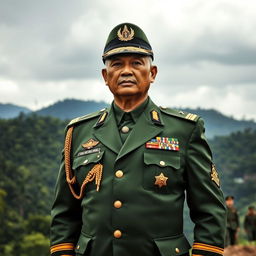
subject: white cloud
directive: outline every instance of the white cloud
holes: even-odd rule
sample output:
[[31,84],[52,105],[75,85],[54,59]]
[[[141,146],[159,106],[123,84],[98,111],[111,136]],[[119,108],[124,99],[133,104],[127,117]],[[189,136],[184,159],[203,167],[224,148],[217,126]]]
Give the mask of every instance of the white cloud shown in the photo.
[[222,112],[239,117],[245,116],[256,117],[253,112],[255,108],[256,60],[256,36],[255,31],[256,17],[255,12],[256,4],[254,0],[218,0],[213,1],[197,0],[158,0],[131,0],[126,4],[119,0],[75,1],[61,0],[36,2],[32,0],[21,1],[17,0],[5,1],[1,1],[0,15],[0,76],[2,80],[0,84],[0,102],[11,102],[30,107],[35,109],[65,98],[71,98],[105,100],[110,102],[112,98],[101,78],[100,72],[102,67],[101,56],[104,45],[109,32],[117,24],[127,21],[137,24],[143,28],[152,44],[155,54],[156,63],[159,67],[159,73],[151,94],[159,102],[174,106],[216,108]]
[[220,87],[215,87],[207,85],[202,85],[194,86],[189,89],[184,86],[170,86],[167,90],[166,86],[164,91],[159,90],[158,86],[152,86],[151,91],[152,98],[159,104],[179,108],[187,108],[185,107],[195,108],[202,107],[208,109],[215,109],[229,116],[232,116],[237,119],[245,118],[254,119],[256,120],[255,107],[256,88],[254,84],[241,84],[234,86],[228,85],[224,88]]

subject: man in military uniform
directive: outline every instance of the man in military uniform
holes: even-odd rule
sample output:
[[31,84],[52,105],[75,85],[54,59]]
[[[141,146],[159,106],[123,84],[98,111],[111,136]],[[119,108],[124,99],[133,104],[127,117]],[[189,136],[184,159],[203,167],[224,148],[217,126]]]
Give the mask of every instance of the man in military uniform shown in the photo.
[[63,159],[57,181],[55,198],[52,211],[51,240],[51,255],[123,256],[161,256],[188,255],[191,247],[183,233],[183,209],[185,194],[190,210],[190,215],[195,225],[192,255],[223,256],[226,211],[217,171],[213,163],[210,149],[205,138],[203,120],[197,115],[156,106],[148,96],[149,85],[154,82],[158,68],[152,64],[153,52],[150,43],[142,30],[134,24],[125,23],[117,26],[111,31],[104,48],[103,59],[105,66],[102,72],[103,77],[114,97],[111,107],[73,120],[67,125]]
[[244,222],[244,228],[248,238],[248,241],[256,241],[256,216],[255,207],[253,206],[249,206],[248,209],[248,211],[245,217]]
[[234,196],[228,195],[230,196],[226,196],[225,200],[227,208],[227,221],[226,240],[226,246],[231,245],[235,245],[237,240],[239,228],[239,218],[237,210],[234,205]]

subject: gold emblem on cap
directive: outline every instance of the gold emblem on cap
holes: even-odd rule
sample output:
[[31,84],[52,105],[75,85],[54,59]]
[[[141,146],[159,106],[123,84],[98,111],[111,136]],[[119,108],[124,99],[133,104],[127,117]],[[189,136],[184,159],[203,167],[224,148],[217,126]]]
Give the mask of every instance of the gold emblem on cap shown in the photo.
[[86,143],[82,144],[82,147],[86,149],[90,149],[96,146],[97,144],[98,146],[99,141],[97,141],[93,139],[89,139]]
[[218,186],[220,186],[220,182],[219,178],[218,173],[214,164],[212,164],[211,173],[211,180],[215,182],[217,185]]
[[134,38],[134,34],[135,34],[133,29],[131,27],[130,30],[128,29],[126,25],[125,25],[123,29],[120,28],[117,33],[119,40],[124,41],[128,41],[133,39]]
[[155,185],[158,185],[160,189],[162,186],[167,186],[167,182],[168,178],[167,176],[166,178],[162,172],[159,176],[155,176],[156,181],[155,179]]

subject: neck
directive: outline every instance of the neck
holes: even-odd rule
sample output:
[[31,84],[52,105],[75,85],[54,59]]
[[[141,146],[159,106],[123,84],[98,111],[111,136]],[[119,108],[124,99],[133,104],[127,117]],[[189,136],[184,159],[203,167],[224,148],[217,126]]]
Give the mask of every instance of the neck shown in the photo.
[[121,109],[126,112],[129,112],[135,109],[140,105],[147,99],[148,95],[146,95],[143,97],[138,99],[133,96],[129,97],[124,97],[120,98],[115,96],[114,99],[115,104]]

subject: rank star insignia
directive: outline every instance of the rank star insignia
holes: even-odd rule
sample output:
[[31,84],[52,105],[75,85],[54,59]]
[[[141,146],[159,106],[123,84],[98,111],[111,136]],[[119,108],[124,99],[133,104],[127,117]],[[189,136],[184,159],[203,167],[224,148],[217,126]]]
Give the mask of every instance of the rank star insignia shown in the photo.
[[86,143],[82,144],[81,146],[86,149],[90,149],[96,146],[97,144],[98,146],[99,141],[97,141],[93,139],[89,139]]
[[211,175],[211,180],[215,182],[218,187],[220,186],[220,182],[219,178],[218,173],[214,164],[212,164]]
[[158,185],[159,189],[160,188],[164,186],[167,186],[167,182],[168,178],[167,176],[166,178],[162,172],[159,176],[155,176],[155,180],[156,179],[154,184],[157,185]]

